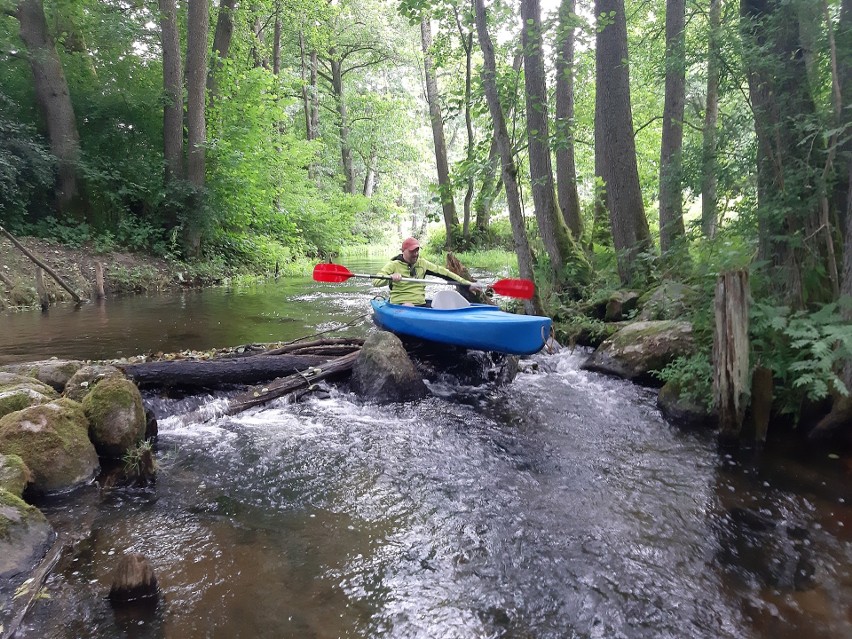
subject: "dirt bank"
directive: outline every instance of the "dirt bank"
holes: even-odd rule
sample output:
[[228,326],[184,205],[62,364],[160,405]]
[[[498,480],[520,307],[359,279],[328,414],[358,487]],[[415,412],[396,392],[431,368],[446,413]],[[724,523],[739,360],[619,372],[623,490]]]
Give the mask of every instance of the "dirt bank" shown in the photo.
[[[107,296],[162,290],[171,287],[207,284],[212,282],[201,282],[188,276],[185,265],[145,255],[125,252],[106,252],[98,253],[90,246],[72,247],[39,238],[24,237],[17,238],[24,247],[48,266],[74,290],[82,299],[91,299],[95,296],[96,263],[100,262],[104,270],[104,289]],[[17,307],[37,306],[39,302],[36,286],[36,265],[24,253],[5,237],[0,236],[0,310]],[[44,281],[51,303],[68,301],[73,298],[45,272]]]

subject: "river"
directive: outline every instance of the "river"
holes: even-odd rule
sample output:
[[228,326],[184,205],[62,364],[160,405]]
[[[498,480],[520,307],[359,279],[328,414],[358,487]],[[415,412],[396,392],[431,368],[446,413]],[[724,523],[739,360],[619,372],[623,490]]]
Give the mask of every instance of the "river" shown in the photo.
[[[343,386],[296,404],[279,402],[232,417],[213,418],[223,397],[145,397],[159,417],[157,484],[147,489],[90,488],[39,504],[56,528],[80,538],[61,558],[17,636],[38,638],[351,637],[402,638],[752,638],[852,637],[852,515],[848,460],[797,450],[727,453],[717,447],[713,433],[682,430],[659,415],[654,390],[580,370],[586,351],[536,355],[507,387],[465,386],[448,377],[429,381],[430,397],[417,403],[380,406],[363,404]],[[346,335],[363,335],[371,329],[367,300],[377,291],[361,280],[333,286],[292,279],[280,283],[109,301],[80,309],[0,315],[0,362],[48,355],[95,358],[284,340],[344,326]],[[155,608],[113,609],[106,599],[111,572],[124,552],[144,552],[154,566],[163,595]],[[200,422],[198,409],[208,409],[210,417]]]

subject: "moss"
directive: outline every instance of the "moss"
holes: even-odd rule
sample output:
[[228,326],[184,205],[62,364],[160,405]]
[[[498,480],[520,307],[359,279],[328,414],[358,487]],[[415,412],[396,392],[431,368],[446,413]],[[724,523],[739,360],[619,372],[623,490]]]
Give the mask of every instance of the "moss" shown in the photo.
[[32,481],[32,476],[31,472],[19,455],[0,455],[0,489],[4,489],[16,495],[22,494],[28,482]]
[[[0,418],[0,453],[18,455],[25,460],[32,454],[40,455],[51,449],[57,441],[65,448],[72,446],[79,436],[80,431],[86,431],[86,418],[79,403],[62,398],[50,403],[27,408],[25,413],[17,412]],[[34,428],[41,430],[52,424],[47,436],[35,437],[28,437],[26,432],[13,432],[5,427],[22,418],[33,424]]]
[[4,489],[0,488],[0,539],[6,540],[10,540],[10,530],[12,526],[18,524],[5,514],[10,511],[22,513],[26,519],[34,518],[43,519],[42,513],[36,508],[28,504],[20,498]]

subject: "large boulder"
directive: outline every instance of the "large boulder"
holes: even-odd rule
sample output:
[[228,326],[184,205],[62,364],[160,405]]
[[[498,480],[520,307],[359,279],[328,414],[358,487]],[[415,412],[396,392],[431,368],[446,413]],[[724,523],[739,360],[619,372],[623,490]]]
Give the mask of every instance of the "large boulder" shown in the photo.
[[23,461],[19,455],[6,455],[0,454],[0,489],[5,490],[16,496],[21,497],[27,485],[32,479],[32,473]]
[[85,365],[85,362],[76,360],[62,360],[54,358],[49,360],[11,364],[0,367],[0,371],[7,372],[34,378],[50,386],[58,392],[62,392],[70,378],[81,368]]
[[66,382],[63,395],[73,400],[82,402],[84,397],[100,382],[106,379],[119,378],[124,378],[124,374],[117,368],[109,365],[100,365],[95,364],[84,366],[74,373],[72,377]]
[[353,391],[368,401],[379,403],[416,400],[425,397],[428,393],[425,383],[413,364],[398,337],[388,331],[378,331],[368,336],[363,345],[353,368],[351,379],[351,387]]
[[30,570],[41,560],[48,548],[53,536],[52,528],[40,511],[6,490],[0,489],[0,579],[7,580]]
[[114,377],[100,382],[84,398],[82,406],[89,423],[90,438],[99,454],[109,457],[121,457],[128,450],[143,440],[146,430],[146,417],[140,392],[134,383],[126,379]]
[[56,391],[51,387],[33,378],[6,372],[0,372],[0,417],[5,415],[30,406],[49,402],[59,397]]
[[665,280],[654,290],[643,296],[638,300],[641,308],[638,319],[642,321],[663,320],[670,320],[683,317],[687,310],[687,298],[692,294],[692,290],[689,286],[675,280]]
[[683,321],[640,321],[627,325],[598,347],[583,365],[584,369],[614,375],[640,383],[651,384],[660,384],[651,372],[661,370],[677,357],[692,354],[694,347],[691,323]]
[[95,449],[88,436],[88,423],[80,403],[62,398],[49,403],[30,407],[0,418],[0,453],[20,456],[33,474],[32,489],[40,493],[52,493],[68,491],[91,480],[99,469],[99,460]]

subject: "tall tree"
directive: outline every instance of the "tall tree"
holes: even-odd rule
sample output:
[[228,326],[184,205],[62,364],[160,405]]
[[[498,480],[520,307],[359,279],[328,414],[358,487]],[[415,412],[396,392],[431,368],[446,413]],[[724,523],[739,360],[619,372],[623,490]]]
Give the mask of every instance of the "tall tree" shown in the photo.
[[[662,255],[668,255],[678,247],[683,248],[685,233],[683,218],[683,183],[682,172],[683,124],[685,105],[685,0],[666,0],[666,53],[665,92],[660,160],[659,201],[660,246]],[[676,259],[682,259],[688,254],[680,250]]]
[[72,215],[81,221],[86,218],[79,184],[78,167],[80,156],[80,141],[73,107],[66,79],[53,38],[49,32],[41,0],[19,0],[16,14],[20,27],[20,36],[26,47],[34,84],[37,104],[47,129],[51,151],[58,161],[58,173],[55,188],[56,207],[59,212]]
[[719,214],[717,208],[718,204],[717,189],[718,182],[716,161],[718,132],[720,67],[721,55],[720,45],[721,15],[721,0],[710,0],[708,34],[706,94],[702,147],[702,165],[701,186],[702,208],[702,229],[704,236],[711,238],[715,237]]
[[421,40],[425,81],[433,138],[438,179],[439,196],[442,208],[446,231],[446,250],[453,250],[453,228],[458,225],[452,186],[450,182],[446,145],[437,84],[432,57],[432,39],[430,19],[428,15],[423,15],[420,22]]
[[831,298],[831,285],[826,274],[830,272],[818,201],[818,177],[821,173],[821,142],[812,138],[813,126],[818,126],[800,39],[801,27],[795,4],[780,0],[741,0],[742,39],[749,84],[749,91],[758,143],[758,197],[759,257],[782,275],[771,279],[777,291],[792,306],[800,308],[807,303]]
[[[532,252],[528,240],[517,180],[517,169],[501,103],[497,86],[496,61],[492,42],[487,26],[487,18],[483,0],[474,0],[475,19],[479,43],[483,54],[484,62],[482,73],[482,80],[488,106],[493,120],[494,136],[499,152],[515,251],[517,253],[520,276],[527,279],[534,279]],[[528,311],[538,314],[544,313],[540,297],[536,291],[533,299],[524,303]]]
[[465,241],[469,241],[470,237],[471,207],[474,191],[474,174],[472,170],[475,156],[474,136],[472,110],[472,75],[473,31],[468,27],[463,26],[457,5],[453,5],[453,11],[456,25],[465,55],[465,78],[464,101],[465,126],[467,135],[466,154],[467,187],[464,198],[463,208],[462,234]]
[[[186,65],[187,93],[187,178],[195,188],[200,199],[205,183],[205,149],[206,135],[205,112],[205,95],[208,54],[208,0],[188,0],[187,46]],[[190,255],[198,255],[200,249],[201,231],[201,220],[195,219],[190,222],[185,230],[186,249]],[[196,203],[196,211],[201,209],[200,203]]]
[[[542,240],[550,260],[552,282],[561,290],[568,279],[568,269],[573,284],[580,284],[588,275],[588,269],[576,269],[583,261],[572,240],[564,219],[557,206],[555,195],[549,140],[547,92],[542,54],[542,36],[539,0],[521,0],[522,38],[525,75],[528,152],[531,186],[536,216]],[[564,268],[571,262],[571,269]]]
[[573,131],[574,125],[574,48],[576,24],[575,4],[574,0],[562,0],[559,7],[559,21],[556,52],[556,73],[555,96],[556,101],[555,122],[555,143],[556,175],[558,202],[565,222],[575,239],[579,239],[583,231],[577,184]]
[[623,0],[595,0],[595,10],[598,20],[596,49],[595,151],[600,154],[600,170],[606,192],[605,200],[608,208],[614,247],[617,253],[618,270],[621,281],[626,284],[639,275],[637,258],[643,252],[651,250],[651,239],[639,182],[630,99],[626,19]]
[[207,89],[212,98],[217,92],[217,86],[216,73],[221,69],[222,61],[228,58],[234,27],[234,21],[233,16],[236,0],[220,0],[216,26],[212,47],[212,63],[208,71],[207,80]]
[[[846,141],[841,147],[838,160],[841,186],[845,182],[845,190],[841,190],[838,198],[845,227],[844,236],[841,287],[841,295],[852,299],[852,139],[848,135]],[[837,40],[838,79],[840,85],[841,101],[847,122],[851,119],[850,110],[852,110],[852,0],[842,0]],[[852,389],[852,360],[846,362],[843,373],[843,380],[847,389]],[[852,321],[852,305],[843,307],[844,320]]]
[[163,109],[163,152],[165,163],[166,181],[183,176],[183,99],[180,42],[176,19],[176,0],[159,0],[163,65],[164,104]]

